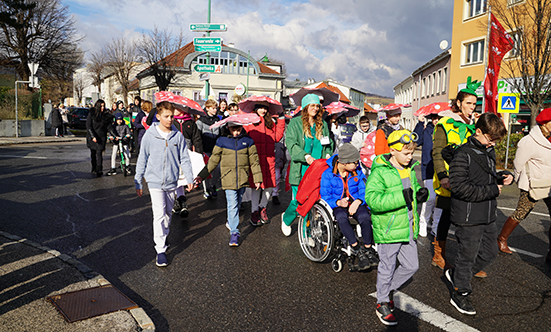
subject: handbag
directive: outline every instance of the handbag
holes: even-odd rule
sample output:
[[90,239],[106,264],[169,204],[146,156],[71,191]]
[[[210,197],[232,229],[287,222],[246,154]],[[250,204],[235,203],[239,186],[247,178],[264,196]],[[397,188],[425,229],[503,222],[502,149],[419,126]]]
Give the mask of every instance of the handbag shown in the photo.
[[529,193],[530,197],[535,200],[539,200],[547,198],[551,195],[551,177],[540,179],[531,178],[529,170],[528,164],[527,162],[526,167],[526,173],[528,177],[529,181],[529,188],[530,186]]

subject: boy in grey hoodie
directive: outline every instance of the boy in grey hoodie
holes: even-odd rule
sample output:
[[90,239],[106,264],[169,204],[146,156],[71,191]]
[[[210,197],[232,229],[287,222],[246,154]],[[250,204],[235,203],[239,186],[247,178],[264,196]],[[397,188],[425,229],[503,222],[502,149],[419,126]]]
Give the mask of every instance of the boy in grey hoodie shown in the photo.
[[[168,102],[162,102],[157,105],[157,112],[156,116],[159,121],[152,124],[143,137],[136,167],[135,181],[136,193],[141,197],[143,193],[142,180],[145,177],[149,190],[152,203],[153,217],[153,237],[157,254],[156,266],[168,266],[166,255],[166,239],[169,233],[169,228],[180,169],[184,172],[186,179],[194,179],[191,170],[191,164],[188,154],[184,136],[172,124],[174,116],[174,106]],[[193,183],[188,183],[187,188],[189,192],[193,189]]]

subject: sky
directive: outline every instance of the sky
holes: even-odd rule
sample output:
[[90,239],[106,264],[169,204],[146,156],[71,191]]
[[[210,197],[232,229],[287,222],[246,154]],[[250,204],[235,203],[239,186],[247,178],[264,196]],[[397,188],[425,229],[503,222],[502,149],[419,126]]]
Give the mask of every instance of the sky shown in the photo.
[[[442,52],[439,47],[441,41],[446,40],[451,44],[453,5],[451,0],[329,0],[211,0],[211,23],[227,23],[227,32],[212,33],[211,36],[222,37],[224,44],[234,43],[236,48],[246,52],[250,51],[252,57],[258,60],[265,56],[285,62],[288,80],[299,79],[303,81],[312,78],[318,81],[330,78],[364,92],[394,97],[393,87],[405,79],[416,69]],[[182,30],[188,42],[203,34],[189,31],[190,23],[206,23],[208,14],[208,0],[69,0],[62,1],[68,8],[76,22],[75,27],[84,38],[80,45],[87,53],[100,49],[114,38],[122,37],[136,39],[154,27],[172,30],[175,34]]]

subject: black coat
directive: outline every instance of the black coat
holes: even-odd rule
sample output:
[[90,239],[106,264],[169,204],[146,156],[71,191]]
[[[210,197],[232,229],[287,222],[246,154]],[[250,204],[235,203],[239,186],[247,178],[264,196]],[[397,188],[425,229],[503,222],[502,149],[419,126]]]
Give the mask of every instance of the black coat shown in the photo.
[[497,215],[497,203],[496,199],[499,195],[499,189],[497,184],[495,164],[496,159],[495,152],[493,147],[485,148],[474,136],[470,136],[465,144],[457,148],[451,162],[449,175],[451,190],[451,222],[457,225],[473,225],[488,224],[496,221]]
[[186,141],[187,145],[190,150],[194,147],[197,153],[203,154],[203,145],[201,136],[201,132],[199,131],[195,121],[191,119],[181,122],[177,119],[173,119],[173,125],[183,134]]
[[63,122],[60,111],[58,108],[54,108],[51,113],[51,123],[53,128],[60,127],[63,123]]
[[[94,108],[91,108],[88,116],[86,124],[87,134],[87,145],[89,149],[96,150],[104,150],[106,145],[108,130],[113,122],[113,115],[112,115],[106,111],[95,114]],[[93,142],[92,138],[96,138],[97,142]]]
[[418,134],[418,138],[417,145],[422,147],[422,160],[421,164],[422,180],[432,179],[434,174],[434,165],[432,155],[433,140],[434,126],[430,120],[425,127],[423,123],[419,122],[415,127],[414,132]]

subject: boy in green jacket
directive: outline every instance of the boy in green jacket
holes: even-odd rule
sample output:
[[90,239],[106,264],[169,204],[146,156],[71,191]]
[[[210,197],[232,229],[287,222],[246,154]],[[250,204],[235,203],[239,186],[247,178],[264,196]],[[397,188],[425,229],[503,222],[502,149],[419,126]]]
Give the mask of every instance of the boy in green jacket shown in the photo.
[[[419,232],[419,217],[417,213],[417,204],[426,201],[428,197],[428,190],[419,186],[414,168],[418,163],[412,160],[414,150],[416,146],[417,135],[407,130],[398,130],[391,133],[388,138],[389,154],[384,154],[377,157],[372,164],[372,170],[366,185],[366,203],[371,208],[374,241],[377,245],[380,262],[378,267],[377,284],[377,305],[376,314],[384,325],[396,325],[397,321],[393,314],[394,304],[392,297],[393,292],[406,282],[418,270],[418,261],[416,240]],[[400,266],[396,269],[396,259],[400,261]]]

